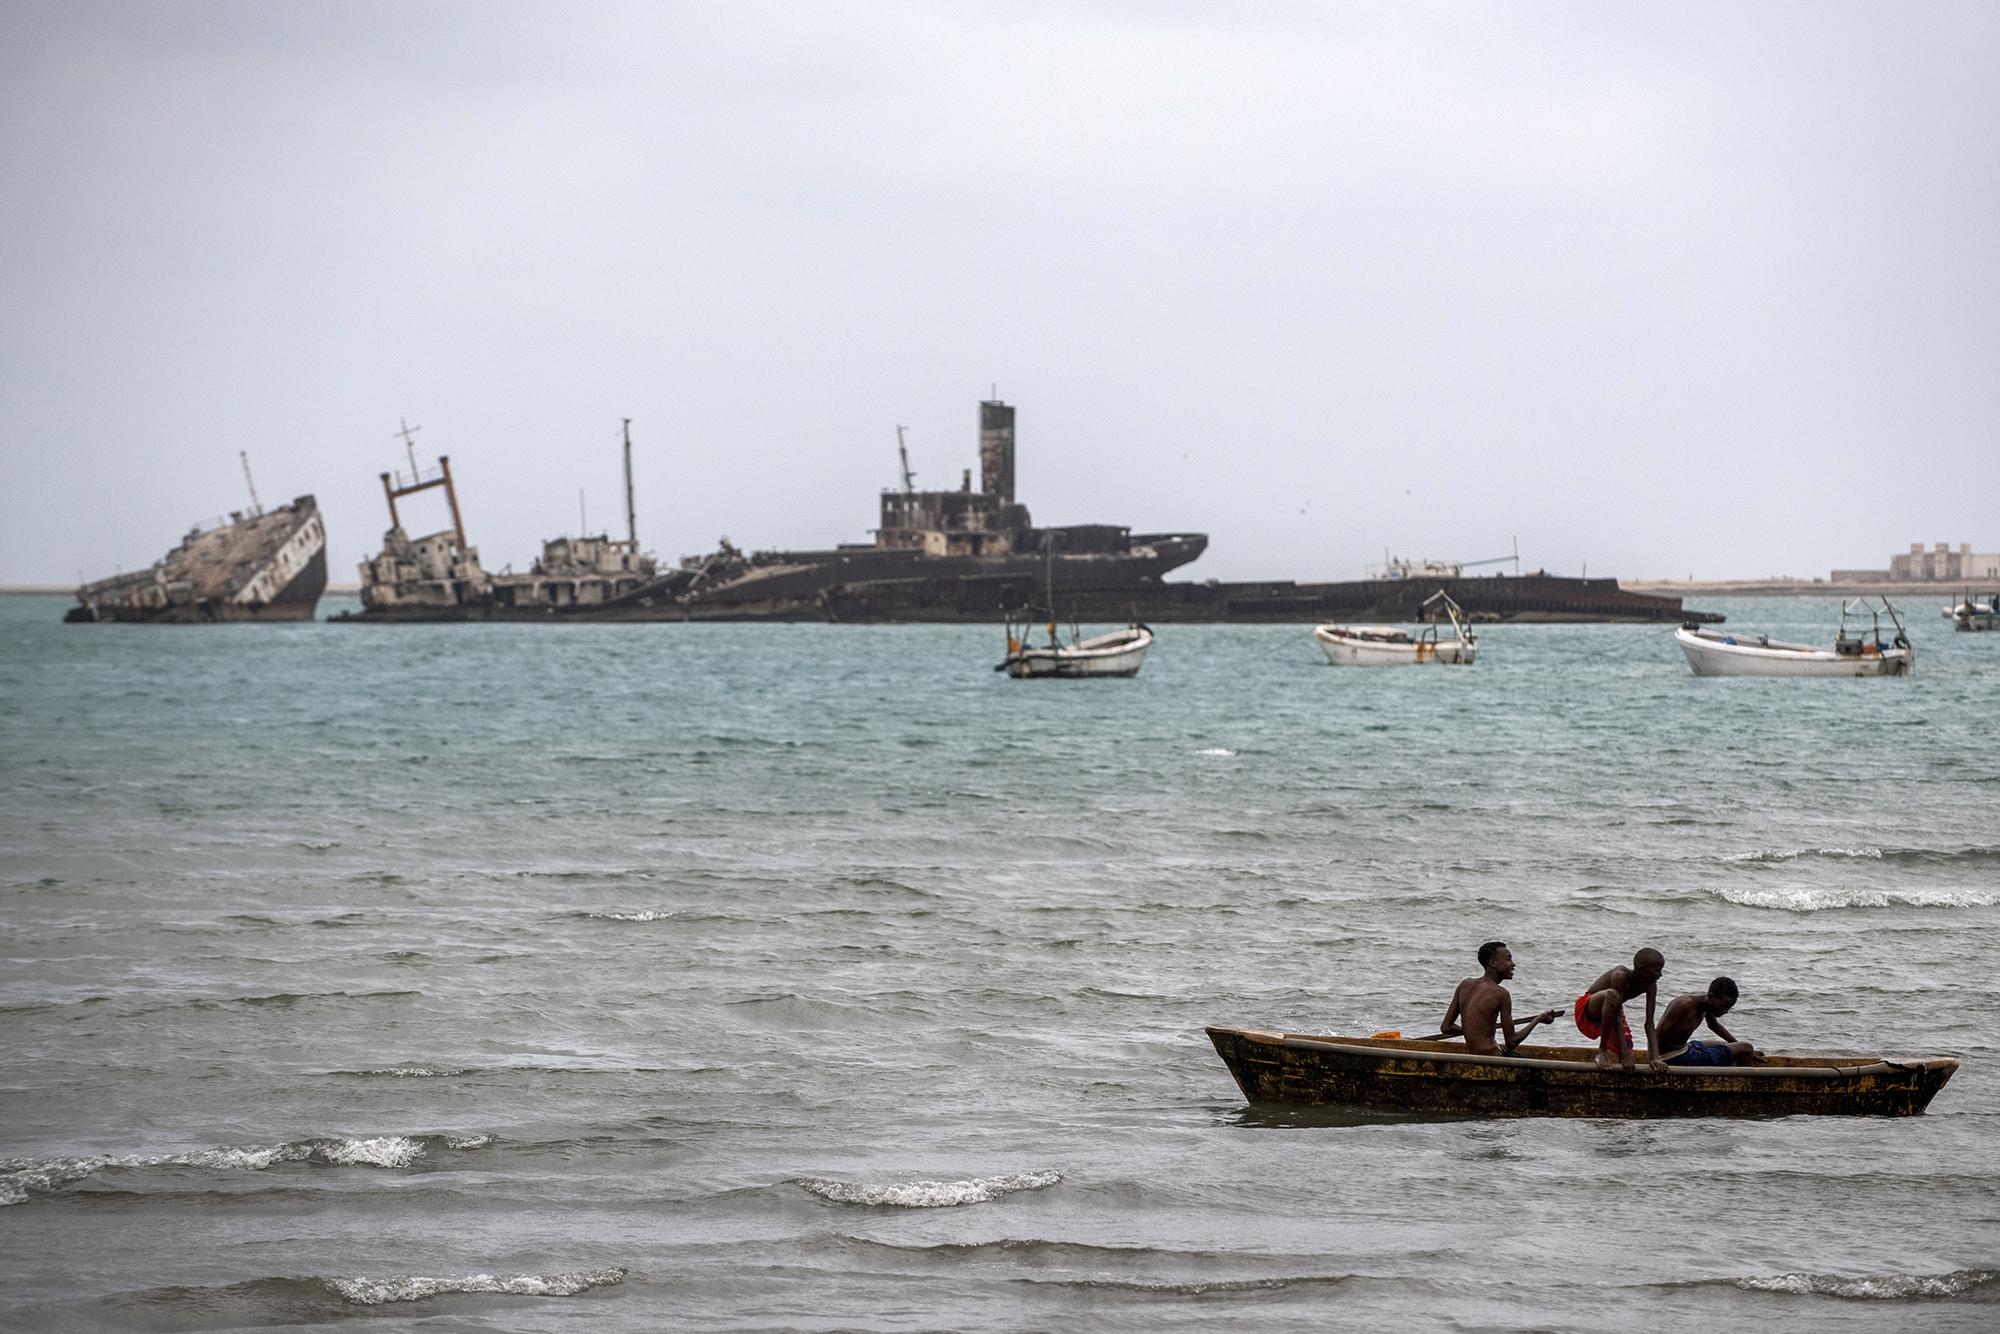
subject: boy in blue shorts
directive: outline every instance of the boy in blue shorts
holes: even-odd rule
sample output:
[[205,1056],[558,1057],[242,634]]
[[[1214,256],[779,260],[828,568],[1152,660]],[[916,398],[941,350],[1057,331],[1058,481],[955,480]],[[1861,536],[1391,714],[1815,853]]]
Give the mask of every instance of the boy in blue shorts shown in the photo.
[[[1736,983],[1728,977],[1716,977],[1704,993],[1689,993],[1675,997],[1667,1006],[1657,1025],[1658,1050],[1670,1053],[1665,1062],[1673,1066],[1720,1066],[1767,1063],[1751,1043],[1736,1040],[1719,1021],[1734,1006],[1740,993]],[[1716,1042],[1694,1039],[1692,1035],[1703,1023],[1724,1041]]]

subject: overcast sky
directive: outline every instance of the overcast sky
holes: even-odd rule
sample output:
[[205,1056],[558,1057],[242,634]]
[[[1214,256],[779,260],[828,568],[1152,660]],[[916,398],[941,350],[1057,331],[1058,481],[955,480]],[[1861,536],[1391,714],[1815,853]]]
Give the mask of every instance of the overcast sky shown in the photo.
[[1475,560],[1519,547],[1527,566],[1633,577],[1820,575],[1938,540],[2000,550],[2000,7],[1989,4],[895,4],[97,3],[0,0],[0,450],[0,581],[69,583],[151,563],[193,523],[247,503],[237,452],[247,449],[266,505],[312,491],[326,512],[334,579],[350,580],[387,525],[377,474],[408,463],[395,431],[408,418],[423,456],[451,455],[470,536],[489,568],[527,565],[542,538],[589,527],[623,529],[618,421],[633,418],[641,541],[660,554],[866,541],[904,423],[920,485],[953,485],[976,460],[977,401],[996,389],[1019,409],[1019,492],[1039,521],[1209,532],[1210,551],[1186,577],[1354,578],[1385,553]]

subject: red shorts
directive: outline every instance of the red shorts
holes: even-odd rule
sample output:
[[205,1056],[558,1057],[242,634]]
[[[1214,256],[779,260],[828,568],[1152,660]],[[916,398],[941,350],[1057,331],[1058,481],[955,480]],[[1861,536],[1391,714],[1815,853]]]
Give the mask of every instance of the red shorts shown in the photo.
[[[1589,994],[1578,997],[1575,1003],[1573,1019],[1576,1027],[1582,1036],[1592,1039],[1599,1039],[1601,1031],[1596,1023],[1587,1015],[1586,1010]],[[1622,1052],[1631,1050],[1633,1043],[1631,1028],[1620,1010],[1620,1024],[1622,1043],[1616,1042],[1609,1044],[1612,1050]]]

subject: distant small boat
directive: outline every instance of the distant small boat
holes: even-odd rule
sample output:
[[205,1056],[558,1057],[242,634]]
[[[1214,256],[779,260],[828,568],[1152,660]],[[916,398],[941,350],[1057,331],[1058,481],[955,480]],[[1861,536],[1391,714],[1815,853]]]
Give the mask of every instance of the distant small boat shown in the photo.
[[1153,631],[1142,623],[1089,638],[1072,637],[1066,642],[1057,634],[1054,621],[1049,622],[1049,642],[1040,648],[1029,644],[1027,624],[1017,627],[1009,621],[1007,656],[994,670],[1004,670],[1011,678],[1054,678],[1065,679],[1136,676],[1154,639]]
[[[1313,636],[1333,666],[1384,666],[1436,664],[1469,665],[1476,659],[1476,638],[1465,624],[1459,606],[1441,590],[1422,604],[1422,614],[1428,623],[1415,635],[1392,627],[1319,625]],[[1452,638],[1440,638],[1439,626],[1430,609],[1439,603],[1455,634]]]
[[1941,609],[1943,616],[1952,623],[1956,631],[1988,631],[2000,629],[2000,613],[1995,610],[2000,607],[2000,592],[1986,595],[1982,600],[1967,592],[1956,605]]
[[[1840,628],[1831,647],[1796,644],[1689,623],[1674,632],[1695,676],[1812,677],[1867,677],[1908,675],[1914,667],[1914,652],[1897,611],[1883,598],[1879,610],[1863,598],[1844,605]],[[1847,630],[1848,617],[1865,613],[1871,620],[1870,630],[1852,635]],[[1886,613],[1892,630],[1886,638],[1881,616]]]
[[1459,1044],[1436,1041],[1306,1035],[1210,1026],[1207,1033],[1248,1102],[1354,1106],[1407,1112],[1475,1117],[1768,1117],[1794,1114],[1908,1116],[1919,1114],[1959,1067],[1956,1058],[1938,1056],[1894,1060],[1865,1055],[1768,1055],[1766,1066],[1676,1066],[1655,1073],[1643,1061],[1633,1073],[1597,1068],[1594,1047],[1520,1047],[1514,1056],[1475,1056]]

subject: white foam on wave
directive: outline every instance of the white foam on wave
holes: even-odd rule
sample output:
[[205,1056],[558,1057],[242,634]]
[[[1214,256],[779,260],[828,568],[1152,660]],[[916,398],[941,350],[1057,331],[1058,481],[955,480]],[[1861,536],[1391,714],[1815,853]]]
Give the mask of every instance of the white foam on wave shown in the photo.
[[[332,1165],[392,1168],[409,1167],[425,1156],[424,1142],[411,1136],[390,1135],[358,1138],[317,1138],[267,1146],[223,1146],[166,1155],[99,1155],[38,1159],[0,1159],[0,1207],[26,1202],[32,1192],[48,1193],[83,1179],[104,1168],[188,1167],[224,1171],[262,1171],[281,1163],[316,1162]],[[491,1134],[443,1135],[444,1147],[455,1150],[475,1149],[495,1142]]]
[[1709,892],[1726,901],[1741,906],[1797,912],[1886,907],[1943,908],[1987,907],[2000,902],[2000,890],[1974,889],[1910,889],[1888,890],[1835,886],[1797,885],[1753,888],[1732,886],[1709,887]]
[[588,912],[583,914],[590,919],[631,922],[650,922],[667,920],[673,917],[674,913],[667,911],[636,910],[628,911]]
[[1015,1192],[1042,1189],[1058,1184],[1063,1178],[1056,1171],[1040,1171],[1021,1174],[950,1181],[925,1180],[881,1185],[837,1181],[823,1178],[801,1178],[795,1183],[809,1192],[835,1203],[914,1208],[938,1208],[990,1202]]
[[1724,861],[1759,863],[1794,861],[1803,858],[1820,857],[1880,860],[1885,856],[1880,847],[1826,848],[1798,848],[1730,854]]
[[338,1140],[324,1143],[323,1150],[325,1161],[341,1165],[361,1165],[385,1167],[402,1167],[411,1165],[423,1156],[424,1150],[420,1141],[404,1136],[381,1136],[362,1139]]
[[479,1274],[454,1277],[411,1276],[382,1279],[358,1278],[322,1280],[327,1287],[349,1302],[368,1306],[423,1300],[454,1293],[523,1296],[572,1296],[597,1287],[620,1284],[628,1274],[625,1267],[614,1267],[541,1275],[502,1276]]
[[393,1066],[355,1072],[366,1076],[407,1078],[446,1078],[472,1073],[469,1067]]
[[1994,1282],[2000,1271],[1984,1270],[1962,1270],[1936,1274],[1847,1277],[1809,1273],[1799,1273],[1738,1279],[1735,1286],[1751,1291],[1834,1297],[1855,1300],[1896,1300],[1950,1298]]
[[1202,756],[1221,757],[1235,757],[1239,754],[1235,750],[1219,747],[1212,747],[1199,750],[1195,753]]

